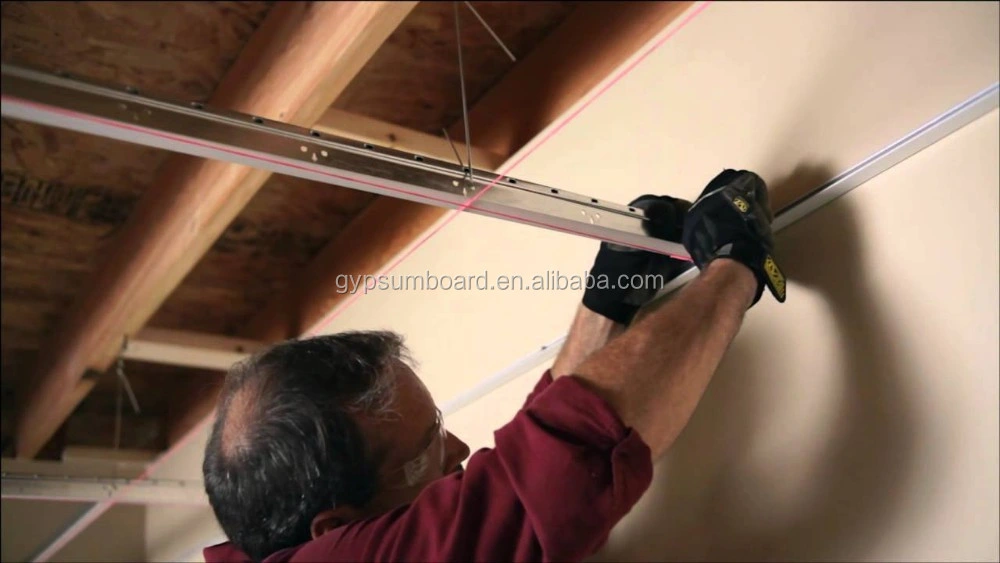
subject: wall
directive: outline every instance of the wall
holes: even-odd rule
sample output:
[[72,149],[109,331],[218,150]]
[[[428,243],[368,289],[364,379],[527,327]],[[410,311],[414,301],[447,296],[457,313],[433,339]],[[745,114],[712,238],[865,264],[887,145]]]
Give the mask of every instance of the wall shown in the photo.
[[[792,279],[789,302],[781,307],[767,301],[753,311],[699,410],[670,458],[659,464],[653,490],[614,534],[599,560],[755,560],[996,560],[998,556],[998,366],[997,117],[996,112],[783,233],[780,256]],[[845,169],[997,79],[997,6],[993,4],[784,4],[758,5],[714,4],[524,162],[515,175],[622,202],[648,189],[692,197],[722,166],[747,166],[763,173],[780,203]],[[336,329],[358,326],[401,328],[414,347],[432,390],[444,401],[565,330],[579,293],[512,294],[494,293],[379,293],[363,297],[333,324]],[[553,269],[576,273],[591,264],[593,243],[462,215],[400,266],[404,273],[538,273]],[[511,416],[539,374],[538,369],[448,418],[449,427],[477,447],[491,444],[491,431]]]
[[[789,300],[781,306],[767,297],[751,311],[694,416],[668,456],[657,465],[652,489],[615,531],[597,560],[997,560],[1000,555],[998,342],[1000,243],[996,218],[1000,204],[1000,114],[995,111],[783,231],[778,236],[778,256],[790,279]],[[491,430],[511,417],[539,374],[529,373],[449,418],[448,426],[480,446],[492,445]]]
[[144,518],[148,507],[136,505],[114,505],[102,517],[93,523],[87,532],[76,537],[54,557],[52,561],[88,563],[96,560],[125,563],[146,560]]
[[[87,503],[54,501],[32,501],[17,499],[4,499],[0,505],[2,536],[2,561],[26,561],[39,554],[53,539],[90,509],[92,505]],[[68,543],[55,557],[55,561],[91,561],[97,559],[109,561],[136,561],[145,559],[145,532],[144,517],[147,507],[134,505],[116,506],[84,533]],[[3,471],[11,473],[89,478],[112,475],[124,478],[139,475],[145,467],[144,462],[122,458],[115,460],[91,457],[100,453],[79,450],[66,453],[62,462],[10,459],[3,459]]]
[[0,526],[2,526],[2,561],[25,561],[38,551],[38,546],[66,527],[90,506],[84,503],[34,501],[14,499],[5,499],[0,506]]
[[784,307],[770,300],[753,309],[689,427],[657,470],[654,488],[616,534],[602,559],[963,560],[996,560],[1000,556],[998,394],[998,219],[998,115],[996,111],[780,234],[779,256],[792,281]]
[[[2,502],[3,539],[2,562],[26,561],[38,553],[40,549],[87,510],[90,505],[83,503],[14,500],[9,499]],[[145,536],[144,515],[147,507],[134,505],[120,505],[114,507],[82,534],[65,546],[52,560],[68,562],[85,562],[99,560],[113,562],[129,562],[145,560]]]
[[[209,506],[172,506],[168,507],[151,507],[147,512],[145,520],[147,561],[155,562],[186,561],[202,561],[201,549],[226,539]],[[156,477],[189,480],[202,480],[201,464],[208,435],[208,426],[191,436],[189,444],[178,451],[177,455],[157,468]]]

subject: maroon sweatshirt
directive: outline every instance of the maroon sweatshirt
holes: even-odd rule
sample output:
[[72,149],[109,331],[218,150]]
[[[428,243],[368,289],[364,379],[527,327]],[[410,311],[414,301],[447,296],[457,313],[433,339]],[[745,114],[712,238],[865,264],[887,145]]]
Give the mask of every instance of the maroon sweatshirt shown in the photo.
[[[339,527],[309,542],[271,554],[264,563],[342,561],[579,561],[591,555],[605,543],[611,529],[636,503],[652,480],[651,450],[634,430],[625,427],[613,409],[572,375],[554,380],[547,371],[514,418],[495,433],[495,448],[479,450],[467,460],[465,472],[449,474],[426,487],[412,503],[385,514]],[[204,549],[207,563],[252,561],[230,542]]]

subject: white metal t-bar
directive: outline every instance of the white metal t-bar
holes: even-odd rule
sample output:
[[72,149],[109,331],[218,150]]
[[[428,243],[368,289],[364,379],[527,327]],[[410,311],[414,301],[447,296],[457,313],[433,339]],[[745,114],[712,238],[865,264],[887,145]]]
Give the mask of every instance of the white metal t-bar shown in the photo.
[[207,506],[208,502],[203,481],[192,481],[161,479],[134,479],[115,477],[82,477],[58,475],[16,474],[4,473],[0,479],[0,489],[3,499],[15,499],[72,502],[101,502],[113,499],[119,503],[151,505],[161,504]]
[[203,157],[243,164],[283,174],[447,208],[451,208],[689,259],[682,245],[648,236],[643,227],[645,218],[641,210],[486,171],[473,170],[435,158],[359,142],[255,116],[188,103],[151,98],[132,88],[117,88],[77,79],[3,64],[1,112],[3,116]]

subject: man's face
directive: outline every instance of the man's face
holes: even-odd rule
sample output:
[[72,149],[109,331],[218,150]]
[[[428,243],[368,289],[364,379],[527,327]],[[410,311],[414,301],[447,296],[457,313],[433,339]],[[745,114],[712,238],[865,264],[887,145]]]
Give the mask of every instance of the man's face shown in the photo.
[[366,437],[382,455],[378,493],[364,510],[365,516],[374,516],[413,501],[428,484],[452,472],[461,471],[461,464],[469,455],[470,451],[467,445],[443,428],[440,413],[426,387],[409,366],[402,362],[396,362],[394,368],[396,372],[396,393],[391,409],[395,415],[390,417],[359,421]]

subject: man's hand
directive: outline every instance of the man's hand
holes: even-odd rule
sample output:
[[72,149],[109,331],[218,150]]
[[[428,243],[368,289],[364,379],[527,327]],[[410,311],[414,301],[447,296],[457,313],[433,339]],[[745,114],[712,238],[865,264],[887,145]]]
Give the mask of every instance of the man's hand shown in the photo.
[[700,270],[717,258],[732,259],[748,267],[757,278],[758,288],[751,306],[760,300],[765,285],[779,302],[784,302],[786,295],[785,277],[773,258],[774,241],[771,225],[773,218],[765,182],[752,171],[726,169],[711,181],[688,211],[684,221],[683,243]]
[[[597,280],[601,275],[608,283],[607,287],[594,285],[586,290],[583,299],[583,304],[587,309],[622,325],[629,325],[638,310],[656,295],[659,288],[651,285],[635,287],[619,283],[623,279],[630,279],[634,276],[641,276],[643,280],[650,280],[649,275],[661,275],[664,284],[690,267],[689,263],[658,254],[607,243],[602,243],[590,273]],[[630,203],[629,205],[643,210],[647,218],[643,227],[650,236],[675,242],[681,242],[685,213],[691,204],[686,201],[666,196],[643,195]]]
[[[572,351],[561,350],[555,375],[574,376],[605,399],[614,408],[626,426],[636,430],[649,447],[654,460],[665,453],[687,423],[724,354],[734,338],[749,306],[758,300],[766,283],[781,301],[784,297],[783,276],[777,284],[764,270],[772,263],[771,215],[764,181],[750,172],[727,170],[712,181],[695,204],[686,211],[683,222],[683,241],[702,273],[673,297],[647,308],[628,328],[598,349],[592,350],[599,338],[584,339],[588,325],[597,336],[608,333],[611,321],[581,307],[567,342]],[[583,354],[589,344],[591,353]]]

